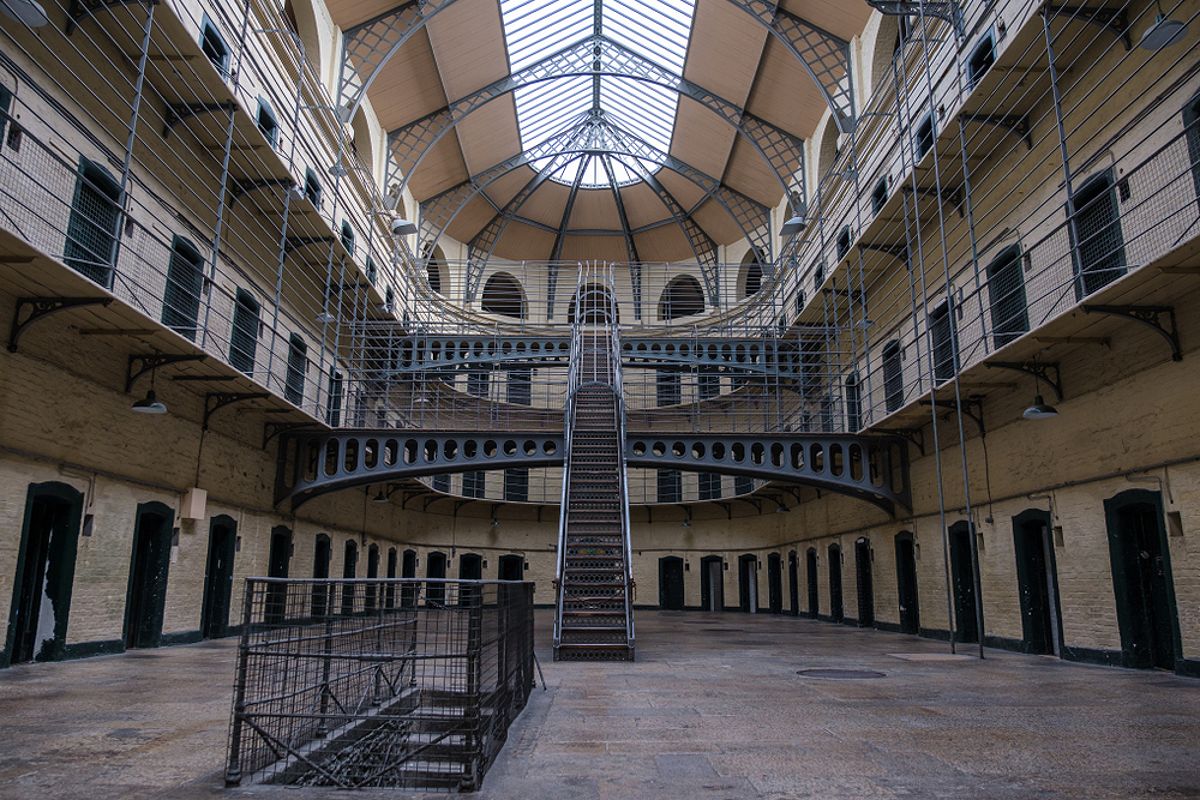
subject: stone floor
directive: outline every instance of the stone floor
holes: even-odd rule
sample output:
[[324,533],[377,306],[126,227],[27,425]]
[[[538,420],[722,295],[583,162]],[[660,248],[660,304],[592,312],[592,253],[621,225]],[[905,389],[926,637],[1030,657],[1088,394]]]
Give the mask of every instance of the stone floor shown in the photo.
[[[555,664],[549,659],[548,613],[539,618],[540,654],[549,690],[536,690],[487,779],[479,800],[627,798],[823,798],[1200,798],[1200,682],[1166,674],[1091,667],[989,650],[987,660],[947,659],[946,644],[786,617],[643,612],[639,616],[639,662],[632,664]],[[0,671],[0,798],[118,798],[303,798],[386,796],[277,788],[224,791],[220,771],[228,720],[234,649],[229,641]],[[838,681],[796,674],[814,668],[873,670],[883,677]]]

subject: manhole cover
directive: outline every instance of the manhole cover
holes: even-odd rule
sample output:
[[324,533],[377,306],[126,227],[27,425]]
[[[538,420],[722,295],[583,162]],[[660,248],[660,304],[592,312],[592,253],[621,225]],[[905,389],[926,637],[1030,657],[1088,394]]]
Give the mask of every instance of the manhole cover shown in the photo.
[[807,677],[824,679],[843,680],[873,679],[886,677],[886,673],[870,670],[840,669],[832,668],[814,668],[797,671],[797,674]]

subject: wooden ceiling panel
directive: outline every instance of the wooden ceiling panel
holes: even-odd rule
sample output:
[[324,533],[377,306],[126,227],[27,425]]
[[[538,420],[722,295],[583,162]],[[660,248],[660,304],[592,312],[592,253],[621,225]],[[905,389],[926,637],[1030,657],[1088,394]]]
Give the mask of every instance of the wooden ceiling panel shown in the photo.
[[471,174],[476,174],[520,152],[520,140],[512,94],[495,99],[458,123],[457,130],[467,168]]
[[467,179],[468,175],[461,153],[456,135],[451,131],[429,150],[424,159],[411,175],[408,185],[417,201],[423,201]]
[[561,225],[562,217],[570,191],[570,187],[552,180],[546,180],[517,211],[519,215],[552,227],[556,229]]
[[486,193],[498,207],[502,207],[509,202],[518,191],[537,175],[530,167],[521,167],[508,173],[487,186]]
[[[704,190],[688,179],[668,169],[661,169],[656,176],[665,189],[675,198],[685,211],[689,210],[701,200],[704,194]],[[665,216],[665,212],[659,215],[660,219]]]
[[[496,246],[495,253],[497,257],[515,260],[545,260],[549,258],[554,244],[554,234],[519,222],[514,222],[508,225]],[[529,300],[536,302],[535,298],[530,297]]]
[[677,224],[666,225],[635,235],[634,240],[641,259],[646,262],[662,262],[695,261],[695,255],[691,249],[685,236]]
[[723,174],[737,131],[717,115],[693,100],[681,97],[676,117],[676,124],[672,139],[671,154],[693,167],[718,178]]
[[704,229],[715,242],[722,245],[731,244],[743,238],[741,229],[728,212],[716,199],[710,199],[703,204],[693,216],[694,220]]
[[726,0],[699,0],[696,4],[695,16],[684,73],[686,78],[736,104],[744,105],[753,84],[763,46],[769,32],[742,10]]
[[457,0],[430,20],[427,27],[447,97],[458,99],[504,77],[508,72],[508,61],[498,1],[494,0]]
[[621,230],[619,214],[611,189],[583,189],[578,192],[570,221],[569,228],[577,230]]
[[565,240],[562,255],[562,260],[603,260],[619,262],[627,262],[629,258],[624,236],[567,236]]
[[652,224],[664,218],[668,213],[666,208],[652,189],[644,183],[638,183],[620,189],[631,227],[637,228]]
[[860,0],[784,0],[779,4],[788,11],[820,28],[848,41],[861,34],[872,12],[871,6]]
[[495,216],[495,209],[481,196],[477,195],[470,201],[466,205],[447,229],[447,233],[456,240],[463,242],[468,242]]
[[326,0],[326,6],[334,24],[344,31],[349,28],[380,16],[398,6],[396,0]]
[[746,107],[750,112],[802,138],[809,138],[827,107],[824,98],[813,79],[789,50],[772,37],[765,49],[759,75]]
[[368,91],[371,103],[385,131],[394,130],[446,106],[446,98],[428,37],[422,30],[414,35],[385,65]]
[[725,176],[727,185],[762,204],[772,207],[783,198],[783,189],[774,171],[754,146],[743,140],[736,144]]

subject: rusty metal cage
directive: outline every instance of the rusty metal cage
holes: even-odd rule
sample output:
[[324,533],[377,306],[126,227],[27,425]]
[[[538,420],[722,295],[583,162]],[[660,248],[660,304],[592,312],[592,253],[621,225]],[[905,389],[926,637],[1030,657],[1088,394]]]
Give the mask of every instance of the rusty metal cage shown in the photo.
[[380,787],[447,791],[477,789],[528,698],[533,679],[533,584],[526,582],[419,579],[314,579],[248,578],[246,585],[226,774],[226,785],[265,784],[351,788]]

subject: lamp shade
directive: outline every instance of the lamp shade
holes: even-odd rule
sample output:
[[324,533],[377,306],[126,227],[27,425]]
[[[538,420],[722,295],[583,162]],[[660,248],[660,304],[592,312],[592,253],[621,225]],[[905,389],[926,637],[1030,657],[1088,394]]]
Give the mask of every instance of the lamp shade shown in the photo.
[[136,413],[152,415],[161,415],[167,413],[167,409],[166,405],[157,399],[155,391],[151,388],[143,399],[134,402],[130,409]]
[[1024,410],[1023,415],[1024,419],[1048,419],[1058,416],[1058,412],[1056,408],[1045,403],[1043,398],[1040,394],[1035,397],[1034,404]]

